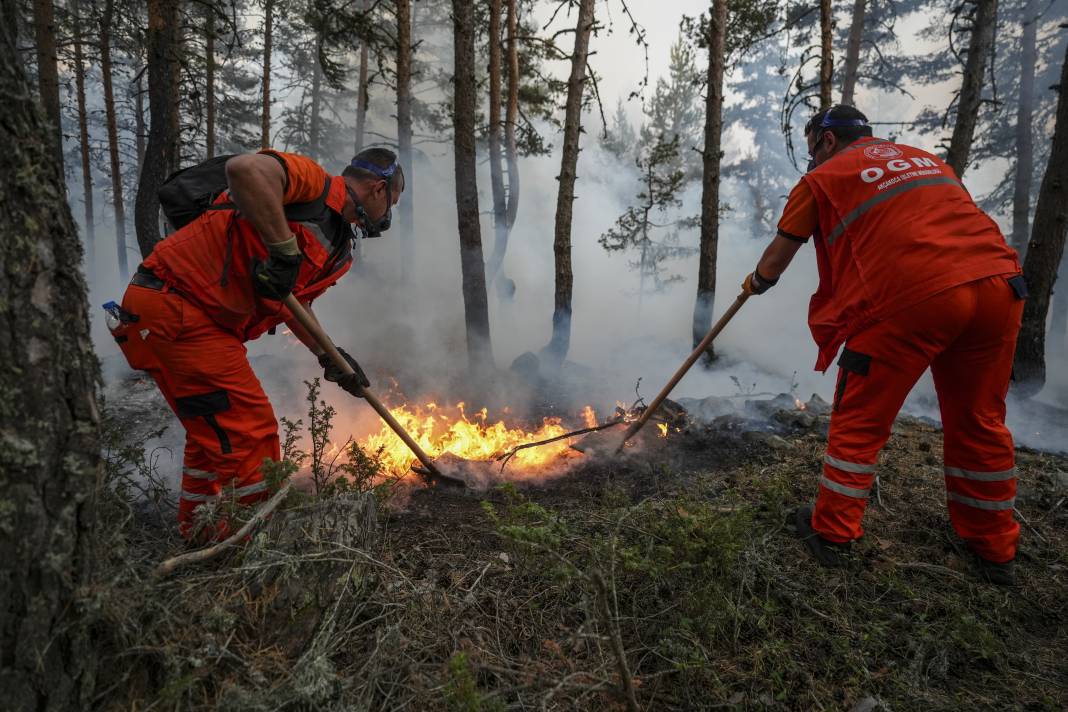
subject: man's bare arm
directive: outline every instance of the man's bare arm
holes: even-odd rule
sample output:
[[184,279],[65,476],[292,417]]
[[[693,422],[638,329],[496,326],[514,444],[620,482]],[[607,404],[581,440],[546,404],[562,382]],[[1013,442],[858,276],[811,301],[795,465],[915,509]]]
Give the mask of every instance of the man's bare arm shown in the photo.
[[293,237],[286,221],[283,205],[285,182],[285,171],[277,159],[263,154],[242,154],[228,160],[225,167],[231,198],[243,217],[253,225],[266,245],[285,243]]
[[798,250],[802,247],[803,243],[785,238],[780,235],[776,235],[772,242],[767,247],[756,268],[760,276],[771,281],[777,281],[792,261]]

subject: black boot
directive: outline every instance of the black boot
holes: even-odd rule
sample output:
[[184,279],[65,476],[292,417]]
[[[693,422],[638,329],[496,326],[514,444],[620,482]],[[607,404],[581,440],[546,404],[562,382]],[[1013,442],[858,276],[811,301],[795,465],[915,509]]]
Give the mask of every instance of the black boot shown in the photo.
[[825,539],[813,530],[811,523],[814,505],[806,504],[799,508],[793,516],[797,534],[805,544],[808,550],[821,566],[834,568],[843,567],[848,563],[848,556],[851,550],[851,542],[843,543],[832,542]]
[[1003,586],[1013,586],[1016,584],[1015,575],[1015,559],[1002,563],[993,562],[976,554],[976,560],[980,578],[981,578],[993,584]]

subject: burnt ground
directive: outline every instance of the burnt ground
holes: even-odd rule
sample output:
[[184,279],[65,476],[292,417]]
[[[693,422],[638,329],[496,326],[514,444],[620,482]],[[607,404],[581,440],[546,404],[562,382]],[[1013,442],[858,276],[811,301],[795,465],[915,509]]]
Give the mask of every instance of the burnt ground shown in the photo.
[[712,422],[692,423],[621,458],[589,457],[561,479],[476,492],[434,487],[403,495],[382,488],[364,495],[345,487],[317,497],[295,494],[269,528],[233,555],[156,582],[147,574],[154,562],[181,549],[171,533],[151,530],[150,517],[129,517],[119,560],[95,597],[105,649],[100,707],[116,709],[445,709],[454,710],[556,709],[1066,709],[1068,700],[1068,456],[1019,450],[1021,541],[1016,588],[1000,588],[977,580],[969,554],[948,525],[941,474],[941,433],[926,421],[902,418],[880,459],[880,502],[873,502],[848,569],[822,570],[805,555],[788,522],[790,511],[814,496],[828,418],[775,403],[685,403]]

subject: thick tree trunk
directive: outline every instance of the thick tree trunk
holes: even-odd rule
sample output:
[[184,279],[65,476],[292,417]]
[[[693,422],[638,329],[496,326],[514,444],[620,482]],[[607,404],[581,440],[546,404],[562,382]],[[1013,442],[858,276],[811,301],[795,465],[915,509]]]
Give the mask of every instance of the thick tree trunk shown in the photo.
[[[33,12],[36,48],[37,74],[39,96],[47,118],[52,126],[52,146],[56,156],[55,166],[63,174],[62,129],[59,90],[58,61],[56,39],[56,25],[53,0],[33,0]],[[13,13],[7,18],[15,18]]]
[[462,280],[469,367],[472,372],[483,373],[493,368],[494,364],[490,337],[485,269],[480,230],[476,176],[476,154],[475,131],[477,98],[476,92],[474,37],[475,33],[473,0],[452,0],[455,48],[454,131],[456,196],[461,257]]
[[[355,135],[355,152],[359,152],[363,148],[367,108],[369,99],[368,92],[368,74],[369,52],[368,42],[364,39],[361,43],[358,76],[356,120]],[[362,7],[364,14],[368,11],[369,3],[365,0]],[[411,171],[411,166],[403,166],[406,173],[405,178]]]
[[489,64],[488,68],[489,90],[489,111],[488,144],[493,212],[494,236],[494,245],[487,268],[487,279],[491,285],[495,280],[504,256],[503,251],[507,241],[507,205],[504,182],[501,131],[501,106],[502,102],[501,89],[502,76],[501,27],[501,0],[489,0]]
[[851,25],[847,43],[842,86],[842,104],[852,106],[854,105],[854,96],[859,66],[860,48],[865,24],[866,0],[854,0]]
[[832,94],[833,90],[833,47],[832,43],[833,33],[833,12],[831,0],[820,0],[821,53],[820,68],[820,108],[826,108],[831,106],[833,102]]
[[[21,66],[14,23],[0,23],[0,96],[5,97],[0,128],[0,235],[0,386],[0,424],[4,445],[0,450],[0,490],[3,494],[3,524],[0,528],[0,682],[5,710],[76,710],[92,708],[95,655],[86,624],[80,619],[79,590],[88,587],[91,564],[88,534],[92,527],[92,494],[100,475],[100,450],[97,402],[100,369],[91,349],[85,284],[81,270],[82,252],[56,161],[54,125],[38,108]],[[0,17],[15,18],[15,0],[0,0]]]
[[565,359],[569,350],[571,330],[573,278],[571,254],[571,233],[574,195],[581,126],[582,101],[586,78],[589,42],[594,22],[595,0],[580,0],[566,104],[562,151],[554,232],[555,278],[554,308],[551,339],[545,350],[552,367],[558,367]]
[[[507,33],[508,83],[507,106],[505,122],[505,146],[508,181],[507,192],[507,226],[506,239],[517,218],[520,189],[516,135],[518,116],[519,72],[518,49],[518,0],[507,0]],[[502,248],[502,258],[506,250]]]
[[91,279],[95,269],[95,227],[93,193],[85,85],[85,72],[82,31],[80,13],[80,3],[75,0],[72,6],[74,43],[76,92],[79,129],[79,136],[85,216],[86,273]]
[[1019,99],[1015,132],[1015,147],[1016,161],[1014,183],[1011,244],[1023,257],[1026,250],[1030,224],[1030,206],[1033,166],[1033,129],[1032,125],[1036,55],[1037,0],[1027,0],[1024,13],[1021,43]]
[[100,43],[102,80],[105,103],[105,116],[107,129],[113,204],[116,228],[116,248],[121,283],[127,282],[129,278],[128,260],[126,249],[126,222],[116,112],[113,85],[110,30],[114,12],[114,0],[106,0],[103,14],[100,23]]
[[1055,128],[1048,163],[1038,196],[1032,230],[1024,267],[1030,293],[1024,309],[1023,320],[1016,351],[1015,371],[1018,389],[1025,397],[1037,393],[1045,384],[1045,330],[1051,295],[1055,285],[1057,272],[1062,260],[1068,222],[1068,52],[1067,50],[1060,78]]
[[322,30],[316,30],[315,54],[312,65],[313,71],[311,93],[311,114],[309,130],[309,147],[311,156],[317,160],[320,158],[321,111],[322,95],[322,66],[321,62],[323,42]]
[[[716,285],[719,207],[724,67],[726,58],[725,43],[727,16],[727,0],[714,0],[708,38],[709,60],[708,64],[704,145],[699,269],[696,301],[693,318],[692,336],[694,347],[700,342],[711,327]],[[705,363],[715,359],[711,345],[705,354]]]
[[135,87],[135,114],[134,118],[135,126],[135,146],[137,162],[137,175],[139,176],[144,165],[146,148],[147,128],[145,122],[145,114],[143,80],[143,74],[138,77]]
[[158,189],[175,165],[177,152],[177,128],[178,96],[173,89],[175,79],[178,23],[178,0],[149,0],[147,42],[150,122],[145,157],[142,163],[135,207],[135,224],[138,242],[142,258],[147,257],[160,239]]
[[262,71],[262,102],[261,125],[261,148],[269,148],[271,144],[270,134],[271,122],[271,67],[273,43],[273,14],[274,0],[265,0],[264,4],[265,10],[264,33],[264,49]]
[[974,0],[977,7],[973,22],[957,107],[957,115],[946,160],[956,173],[958,178],[962,178],[967,167],[970,150],[978,117],[987,62],[995,35],[997,0]]
[[413,278],[416,255],[415,246],[413,186],[415,172],[412,168],[412,140],[413,136],[411,83],[412,61],[412,31],[411,0],[397,0],[397,58],[396,62],[397,76],[397,118],[398,158],[405,172],[405,197],[398,205],[402,284],[408,285]]
[[206,13],[205,34],[205,90],[206,114],[205,129],[206,133],[205,144],[206,158],[212,158],[215,154],[215,71],[216,67],[215,54],[215,7],[209,3],[205,8]]

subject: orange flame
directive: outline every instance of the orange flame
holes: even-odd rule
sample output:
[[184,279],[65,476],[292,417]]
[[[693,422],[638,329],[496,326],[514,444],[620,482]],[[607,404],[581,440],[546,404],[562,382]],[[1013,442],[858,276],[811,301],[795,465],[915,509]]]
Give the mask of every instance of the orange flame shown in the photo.
[[[404,405],[389,409],[391,413],[416,442],[434,459],[448,452],[463,459],[478,461],[493,460],[519,446],[563,435],[567,430],[562,426],[560,418],[545,418],[541,426],[534,430],[512,427],[499,420],[491,424],[485,407],[469,417],[462,402],[454,406],[443,406],[433,403],[412,407]],[[371,454],[382,448],[381,458],[387,469],[393,474],[404,475],[417,459],[395,433],[383,424],[380,430],[359,441],[360,446]],[[520,450],[510,461],[509,470],[519,470],[544,467],[571,453],[569,438],[541,446]],[[588,406],[582,413],[587,423],[592,417],[596,425],[596,417]]]
[[665,438],[668,436],[668,425],[664,423],[657,423],[657,426],[660,432],[660,437]]

